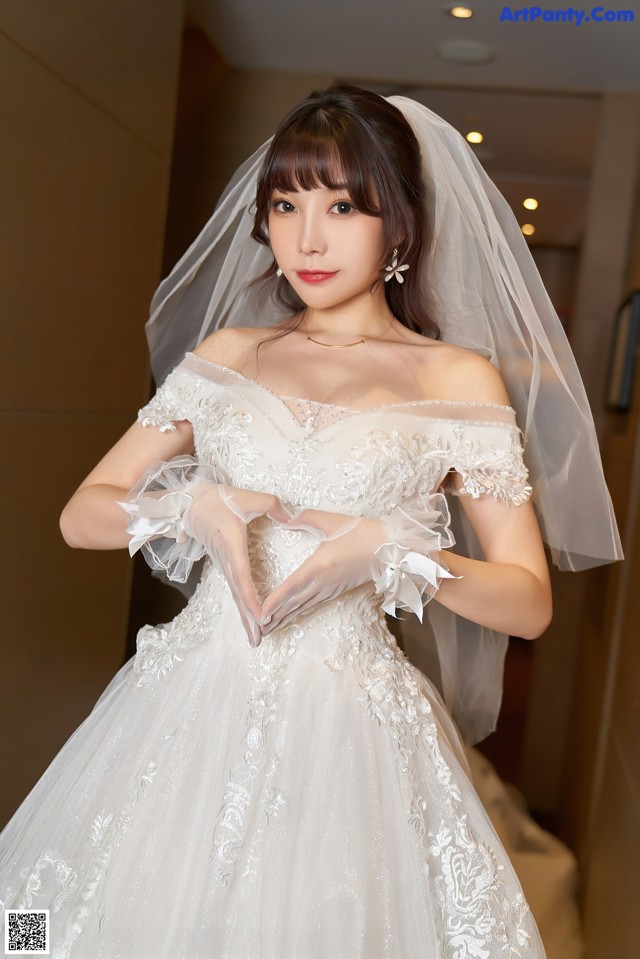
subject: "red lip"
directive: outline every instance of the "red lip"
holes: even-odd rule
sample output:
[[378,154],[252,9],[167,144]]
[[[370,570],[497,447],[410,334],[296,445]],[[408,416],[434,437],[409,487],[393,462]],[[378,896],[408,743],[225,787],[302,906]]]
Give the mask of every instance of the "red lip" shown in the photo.
[[318,283],[335,276],[338,271],[331,272],[316,270],[304,270],[300,271],[296,271],[298,276],[304,281],[310,283]]

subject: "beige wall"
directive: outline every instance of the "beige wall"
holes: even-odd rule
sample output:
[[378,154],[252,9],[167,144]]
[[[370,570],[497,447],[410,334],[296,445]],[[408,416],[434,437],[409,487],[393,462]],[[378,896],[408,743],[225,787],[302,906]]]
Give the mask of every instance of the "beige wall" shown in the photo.
[[126,552],[76,552],[65,545],[57,527],[60,510],[81,480],[131,422],[148,394],[147,353],[143,329],[150,299],[160,275],[182,28],[183,1],[73,0],[14,0],[1,7],[0,65],[5,96],[0,177],[3,189],[2,309],[0,399],[4,429],[2,589],[2,675],[0,691],[1,769],[0,820],[3,824],[90,708],[123,660],[132,566]]
[[530,246],[530,252],[543,280],[546,289],[556,311],[568,330],[570,325],[570,318],[574,315],[576,292],[580,261],[580,251],[576,248],[544,247]]
[[[578,681],[582,693],[574,701],[574,729],[586,724],[589,734],[579,744],[574,766],[578,776],[568,777],[566,818],[579,825],[577,840],[583,871],[585,922],[589,959],[612,955],[619,959],[632,959],[637,953],[637,929],[636,914],[640,885],[640,601],[638,586],[640,582],[640,371],[637,347],[634,398],[630,414],[610,414],[605,425],[605,456],[609,464],[611,486],[618,503],[626,561],[598,583],[599,590],[589,608],[585,624],[586,646]],[[636,196],[631,254],[626,273],[625,291],[640,290],[640,184]],[[640,110],[636,127],[640,128]]]
[[640,93],[611,93],[602,94],[600,121],[593,166],[581,269],[578,285],[576,309],[576,333],[573,346],[599,430],[604,423],[602,398],[604,390],[606,365],[603,361],[603,352],[607,350],[615,312],[627,288],[629,251],[634,228],[634,203],[637,189],[640,140]]

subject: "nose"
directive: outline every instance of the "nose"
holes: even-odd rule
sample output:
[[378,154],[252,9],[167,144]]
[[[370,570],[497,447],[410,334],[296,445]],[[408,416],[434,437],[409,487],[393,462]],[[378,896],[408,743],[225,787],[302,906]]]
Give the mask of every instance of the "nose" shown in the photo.
[[326,251],[326,241],[322,229],[320,216],[312,211],[306,211],[304,215],[300,217],[299,226],[298,246],[301,253],[305,255],[311,255],[315,253],[321,254]]

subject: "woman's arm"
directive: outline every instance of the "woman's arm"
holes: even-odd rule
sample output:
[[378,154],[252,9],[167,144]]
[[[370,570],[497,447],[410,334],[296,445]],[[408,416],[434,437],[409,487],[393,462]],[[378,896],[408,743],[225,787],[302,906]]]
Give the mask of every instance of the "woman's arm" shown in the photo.
[[[460,500],[483,551],[484,560],[474,560],[447,550],[440,553],[440,559],[459,580],[443,580],[433,599],[463,617],[498,631],[528,639],[536,639],[548,626],[552,617],[552,597],[548,566],[538,525],[531,501],[513,507],[495,501],[489,493],[475,499],[465,495]],[[457,476],[453,484],[458,488],[463,480]]]
[[[192,455],[194,450],[193,430],[190,421],[181,418],[182,401],[172,393],[171,373],[157,391],[155,398],[162,397],[160,408],[171,408],[175,416],[170,419],[176,429],[164,431],[135,422],[97,465],[78,488],[65,507],[60,518],[60,529],[65,540],[71,547],[91,549],[116,549],[128,546],[131,536],[125,531],[130,519],[116,502],[126,500],[126,495],[149,467],[159,461],[165,462],[183,454]],[[247,337],[256,331],[239,328],[227,329],[223,328],[210,335],[193,351],[216,362],[236,368],[236,361],[254,340]]]
[[[548,566],[539,528],[531,501],[518,505],[506,505],[487,493],[475,499],[468,495],[461,495],[460,502],[482,548],[484,560],[474,560],[447,550],[440,556],[452,573],[464,577],[459,580],[443,580],[434,599],[459,615],[493,629],[528,639],[535,639],[548,627],[552,616],[552,597]],[[460,349],[452,353],[452,361],[446,371],[451,395],[463,400],[510,405],[510,399],[499,371],[487,360],[475,353]],[[462,477],[454,472],[453,485],[457,490],[462,484]]]
[[106,454],[80,485],[62,511],[59,523],[63,538],[70,547],[89,549],[118,549],[127,547],[131,537],[126,531],[129,519],[117,502],[125,499],[127,493],[150,465],[161,460],[165,461],[181,454],[192,454],[194,447],[192,426],[187,420],[176,422],[176,430],[163,432],[154,428],[143,427],[136,421]]

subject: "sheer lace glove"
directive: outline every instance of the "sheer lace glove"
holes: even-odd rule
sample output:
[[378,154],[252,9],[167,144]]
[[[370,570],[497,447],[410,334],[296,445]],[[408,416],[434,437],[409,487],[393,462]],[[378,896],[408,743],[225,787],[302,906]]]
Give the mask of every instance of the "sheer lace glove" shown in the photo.
[[131,535],[129,546],[130,556],[142,548],[150,567],[163,570],[169,579],[185,582],[195,561],[207,554],[216,563],[226,578],[251,645],[258,645],[261,637],[257,620],[261,614],[261,605],[252,579],[248,553],[246,526],[256,517],[266,515],[274,521],[286,524],[292,517],[275,495],[243,489],[236,489],[217,482],[218,474],[212,467],[200,464],[192,456],[180,456],[150,468],[129,493],[128,502],[118,503],[133,519],[126,529]]
[[376,593],[383,596],[382,609],[395,617],[398,609],[412,610],[422,622],[423,608],[436,592],[443,578],[455,578],[440,561],[439,551],[454,544],[455,540],[449,528],[450,517],[445,497],[441,494],[432,494],[421,500],[419,509],[414,508],[414,516],[405,508],[399,507],[382,519],[349,516],[318,510],[304,510],[288,523],[289,528],[306,529],[322,541],[314,553],[265,600],[262,609],[262,636],[282,626],[319,603],[336,597],[369,581],[374,581]]

